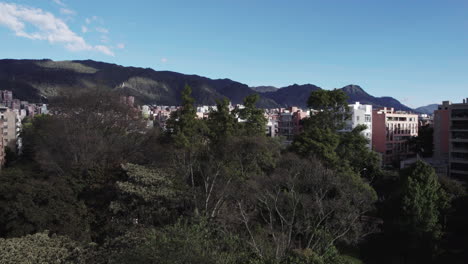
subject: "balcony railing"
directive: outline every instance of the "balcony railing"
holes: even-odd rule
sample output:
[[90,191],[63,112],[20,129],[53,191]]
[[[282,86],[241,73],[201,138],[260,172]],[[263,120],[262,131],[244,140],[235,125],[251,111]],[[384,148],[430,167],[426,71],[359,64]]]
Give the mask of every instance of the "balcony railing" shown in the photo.
[[452,125],[451,128],[453,130],[468,130],[468,125]]
[[451,152],[466,153],[468,153],[468,148],[462,148],[452,147]]
[[453,158],[453,156],[450,160],[451,162],[462,163],[468,163],[468,159],[458,158]]

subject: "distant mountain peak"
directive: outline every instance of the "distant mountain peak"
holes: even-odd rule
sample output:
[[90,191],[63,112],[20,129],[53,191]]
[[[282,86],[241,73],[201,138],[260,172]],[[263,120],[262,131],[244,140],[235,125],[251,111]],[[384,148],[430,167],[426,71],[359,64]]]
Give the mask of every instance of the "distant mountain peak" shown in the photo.
[[[178,105],[181,101],[180,93],[186,84],[192,86],[192,95],[199,105],[212,105],[220,98],[228,98],[234,103],[241,103],[246,96],[256,93],[260,93],[259,106],[267,108],[290,106],[306,107],[308,98],[313,91],[322,89],[314,84],[294,84],[286,87],[278,88],[271,86],[250,87],[242,83],[227,79],[213,79],[196,75],[190,75],[168,71],[156,71],[150,68],[128,67],[92,60],[55,61],[49,60],[18,60],[6,59],[0,61],[0,88],[12,90],[18,99],[39,102],[45,96],[50,98],[65,91],[83,89],[94,89],[98,88],[115,90],[117,93],[135,96],[138,102],[147,104]],[[351,84],[341,88],[348,96],[348,103],[372,104],[375,108],[382,107],[393,107],[398,110],[412,110],[394,98],[388,97],[375,97],[367,93],[358,85]],[[124,81],[126,85],[122,88]]]
[[350,84],[342,88],[342,90],[348,94],[363,95],[368,95],[368,93],[363,90],[359,85]]
[[434,112],[434,111],[438,109],[438,104],[430,104],[428,105],[416,108],[413,110],[419,113],[432,115]]

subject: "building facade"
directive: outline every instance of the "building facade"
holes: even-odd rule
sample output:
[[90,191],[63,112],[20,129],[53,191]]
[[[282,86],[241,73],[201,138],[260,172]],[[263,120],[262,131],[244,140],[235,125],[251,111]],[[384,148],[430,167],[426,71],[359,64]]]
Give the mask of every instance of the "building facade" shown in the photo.
[[3,122],[4,121],[0,120],[0,171],[1,169],[5,163],[5,151],[4,147],[3,132]]
[[302,110],[297,107],[291,107],[286,109],[282,108],[279,111],[277,119],[277,135],[280,136],[285,137],[287,142],[291,142],[295,135],[299,134],[302,129],[301,120],[309,116],[308,112]]
[[17,116],[15,112],[11,111],[12,110],[6,107],[0,107],[0,119],[2,122],[3,146],[5,147],[9,147],[11,150],[16,151],[16,140],[19,133],[19,129],[17,129]]
[[418,136],[418,115],[401,111],[396,111],[392,108],[386,108],[378,109],[372,111],[372,149],[382,155],[382,161],[384,165],[391,165],[409,157],[413,154],[410,150],[408,142],[411,137]]
[[449,147],[450,122],[451,102],[449,101],[443,101],[441,105],[439,105],[437,110],[434,111],[434,125],[433,123],[434,129],[433,139],[434,145],[434,158],[439,160],[448,162],[449,158],[449,152],[450,154]]
[[363,105],[358,102],[354,103],[356,104],[349,105],[349,109],[350,117],[346,122],[345,131],[350,131],[360,125],[365,125],[366,129],[360,133],[369,141],[368,147],[371,148],[372,144],[372,105]]
[[435,157],[444,160],[448,159],[449,171],[450,176],[456,178],[461,179],[466,181],[468,178],[468,98],[465,98],[462,103],[454,104],[448,101],[444,101],[435,112],[434,123],[434,151]]
[[451,106],[450,121],[450,139],[449,150],[450,148],[449,162],[450,176],[464,179],[468,179],[468,98],[465,98],[461,104],[454,104]]

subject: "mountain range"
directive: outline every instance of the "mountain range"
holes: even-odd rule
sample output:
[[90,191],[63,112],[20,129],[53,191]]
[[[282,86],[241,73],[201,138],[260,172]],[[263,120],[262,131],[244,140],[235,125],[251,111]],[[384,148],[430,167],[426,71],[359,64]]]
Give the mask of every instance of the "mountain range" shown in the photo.
[[[35,102],[47,102],[48,98],[73,90],[90,89],[110,89],[122,94],[135,96],[137,101],[144,104],[179,105],[181,101],[180,94],[186,83],[192,87],[192,94],[198,105],[213,105],[220,98],[227,97],[234,104],[241,103],[246,96],[257,93],[261,96],[258,106],[267,108],[291,106],[306,107],[306,102],[311,92],[322,88],[311,84],[300,85],[296,84],[281,88],[270,86],[249,87],[248,85],[228,79],[212,79],[196,75],[190,75],[168,71],[156,71],[149,68],[127,67],[108,63],[89,60],[75,61],[53,61],[48,59],[38,60],[21,60],[5,59],[0,61],[0,89],[7,89],[13,91],[15,98]],[[349,85],[341,88],[349,97],[350,104],[358,101],[363,104],[371,104],[375,107],[393,107],[398,110],[413,110],[391,97],[375,97],[370,95],[357,85]]]
[[431,116],[434,112],[434,111],[438,109],[438,104],[430,104],[430,105],[419,107],[414,109],[414,111],[423,114],[431,114]]

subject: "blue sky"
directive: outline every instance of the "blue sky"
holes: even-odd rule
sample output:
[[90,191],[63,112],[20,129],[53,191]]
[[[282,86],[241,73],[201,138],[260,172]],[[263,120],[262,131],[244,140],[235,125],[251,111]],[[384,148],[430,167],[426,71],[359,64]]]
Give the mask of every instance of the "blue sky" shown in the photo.
[[0,58],[32,59],[49,58],[56,60],[91,59],[115,63],[127,66],[148,67],[158,70],[168,70],[217,78],[229,78],[252,86],[261,85],[285,86],[296,83],[300,84],[311,83],[326,89],[339,88],[349,84],[358,84],[373,96],[392,96],[412,107],[449,100],[460,103],[468,94],[468,1],[464,0],[370,0],[276,1],[250,0],[148,1],[30,0],[0,1]]

